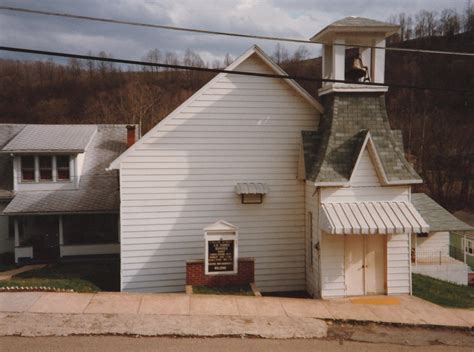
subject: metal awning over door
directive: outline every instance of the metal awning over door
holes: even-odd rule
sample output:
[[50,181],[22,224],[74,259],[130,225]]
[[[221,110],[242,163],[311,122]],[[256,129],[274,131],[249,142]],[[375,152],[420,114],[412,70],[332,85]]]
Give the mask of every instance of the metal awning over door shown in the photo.
[[410,202],[390,202],[350,202],[322,203],[321,220],[321,229],[331,234],[341,234],[345,235],[360,234],[388,234],[411,233],[422,233],[429,232],[429,226]]

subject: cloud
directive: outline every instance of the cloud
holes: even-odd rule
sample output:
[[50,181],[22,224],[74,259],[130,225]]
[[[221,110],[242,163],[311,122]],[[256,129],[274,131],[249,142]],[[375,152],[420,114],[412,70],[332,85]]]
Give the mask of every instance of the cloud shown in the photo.
[[[376,0],[235,0],[185,0],[181,1],[167,0],[146,0],[142,1],[128,0],[83,0],[79,1],[57,0],[44,0],[40,2],[31,0],[1,0],[4,6],[22,7],[48,11],[60,12],[141,22],[242,33],[305,39],[310,37],[331,22],[349,15],[357,15],[382,20],[386,20],[389,15],[404,12],[412,14],[424,9],[440,11],[444,8],[463,9],[466,3],[462,0],[445,1],[439,0],[400,0],[396,1]],[[227,52],[236,57],[254,43],[271,53],[276,43],[266,41],[205,35],[101,23],[70,19],[0,11],[0,42],[4,45],[26,47],[47,50],[81,53],[105,51],[117,58],[140,59],[151,49],[158,48],[163,51],[175,51],[182,54],[188,47],[201,54],[205,60],[210,61],[216,58],[222,59]],[[306,46],[314,56],[318,53],[318,45]],[[295,50],[298,45],[285,44],[290,51]]]

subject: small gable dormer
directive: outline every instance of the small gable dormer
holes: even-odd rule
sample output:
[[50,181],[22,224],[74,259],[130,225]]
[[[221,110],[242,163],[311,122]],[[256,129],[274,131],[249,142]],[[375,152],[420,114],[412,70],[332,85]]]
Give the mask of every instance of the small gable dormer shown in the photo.
[[8,153],[13,159],[13,181],[14,191],[70,189],[75,189],[79,188],[82,166],[87,148],[96,133],[96,126],[86,125],[69,126],[59,125],[27,125],[11,141],[2,148],[2,153]]

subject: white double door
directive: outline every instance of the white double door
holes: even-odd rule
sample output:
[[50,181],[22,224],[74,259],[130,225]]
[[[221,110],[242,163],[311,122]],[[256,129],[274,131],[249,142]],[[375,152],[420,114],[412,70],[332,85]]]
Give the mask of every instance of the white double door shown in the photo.
[[382,235],[350,235],[345,237],[345,274],[346,296],[370,295],[385,294],[386,289],[386,238]]

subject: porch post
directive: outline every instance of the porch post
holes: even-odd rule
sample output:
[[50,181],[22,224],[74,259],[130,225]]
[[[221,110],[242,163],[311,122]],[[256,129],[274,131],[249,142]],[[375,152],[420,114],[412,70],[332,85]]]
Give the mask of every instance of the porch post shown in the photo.
[[121,243],[121,227],[120,214],[118,217],[117,223],[118,221],[118,243]]
[[20,240],[19,229],[18,218],[16,217],[14,217],[14,239],[15,247],[19,247],[20,245]]
[[61,215],[59,217],[59,244],[60,246],[64,245],[63,228],[63,219]]
[[[417,243],[418,245],[416,234],[415,235],[415,267],[417,264],[417,255],[418,247]],[[411,235],[410,237],[412,237]]]
[[464,233],[462,240],[463,257],[465,265],[467,262],[467,247],[466,249],[467,245],[466,236]]

